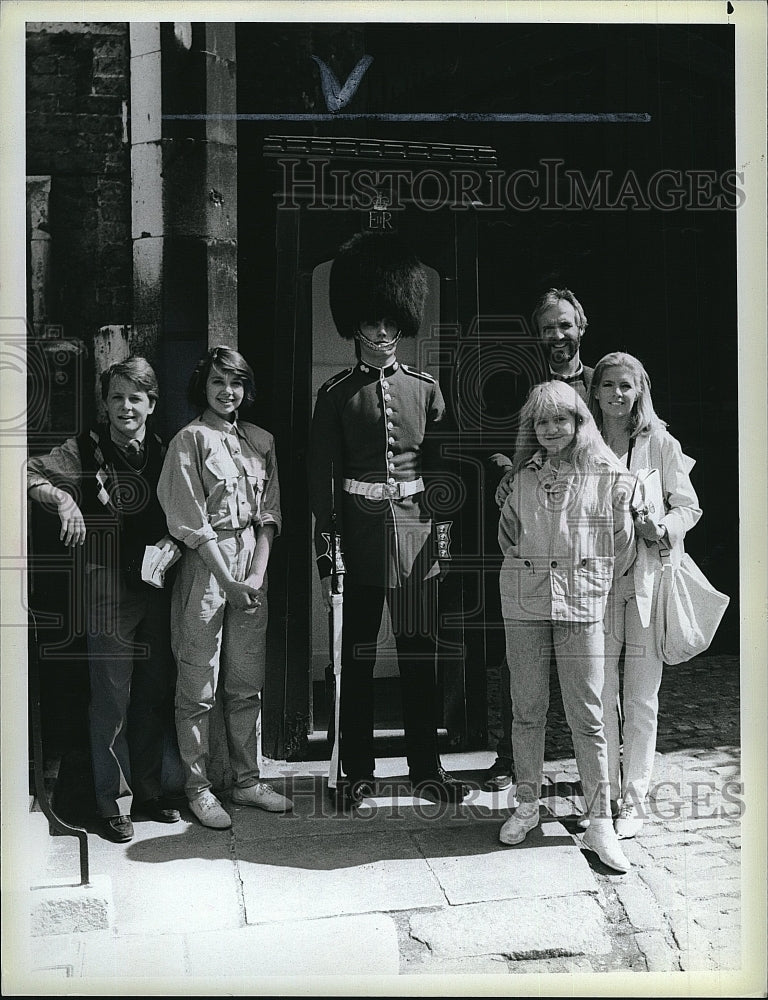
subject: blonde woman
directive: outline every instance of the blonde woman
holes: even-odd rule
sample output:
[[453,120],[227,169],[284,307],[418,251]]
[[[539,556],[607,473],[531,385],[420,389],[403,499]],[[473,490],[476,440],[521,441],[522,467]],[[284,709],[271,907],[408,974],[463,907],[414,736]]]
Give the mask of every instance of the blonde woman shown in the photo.
[[[612,798],[621,804],[615,826],[619,839],[634,838],[642,828],[656,745],[658,700],[663,664],[656,650],[652,625],[655,618],[659,578],[662,568],[660,549],[670,549],[673,560],[682,556],[684,534],[700,520],[701,512],[689,475],[694,464],[654,411],[647,372],[639,360],[629,354],[617,352],[605,356],[597,363],[590,393],[590,406],[605,442],[629,470],[643,479],[648,471],[657,469],[663,510],[642,509],[636,516],[637,557],[632,571],[620,576],[611,594],[605,620],[605,673],[603,700]],[[620,700],[618,663],[623,648],[625,652],[623,692]],[[624,751],[620,754],[620,714]]]

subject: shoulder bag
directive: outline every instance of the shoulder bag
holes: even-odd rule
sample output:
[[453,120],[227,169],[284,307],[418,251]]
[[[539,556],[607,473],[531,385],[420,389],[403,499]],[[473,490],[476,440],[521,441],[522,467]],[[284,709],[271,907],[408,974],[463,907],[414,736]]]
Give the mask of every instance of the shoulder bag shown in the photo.
[[729,603],[729,597],[714,588],[688,553],[683,553],[678,565],[672,562],[669,548],[660,547],[662,569],[659,586],[655,624],[657,653],[665,664],[676,664],[685,662],[706,650],[710,645]]

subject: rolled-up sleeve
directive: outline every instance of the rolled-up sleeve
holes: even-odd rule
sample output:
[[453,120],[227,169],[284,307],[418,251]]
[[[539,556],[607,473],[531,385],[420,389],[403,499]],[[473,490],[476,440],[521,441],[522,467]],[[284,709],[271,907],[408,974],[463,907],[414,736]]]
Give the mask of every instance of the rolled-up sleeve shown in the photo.
[[72,489],[77,486],[82,475],[82,465],[79,450],[75,438],[70,438],[47,454],[30,457],[27,464],[27,489],[43,485],[54,485],[60,488],[68,488]]
[[192,550],[209,541],[216,541],[217,535],[210,522],[201,471],[201,458],[194,433],[182,430],[173,439],[168,448],[157,489],[158,498],[166,516],[170,534]]
[[274,525],[276,535],[280,534],[282,526],[282,520],[280,498],[280,492],[276,452],[274,438],[270,436],[269,444],[264,458],[265,466],[265,478],[264,491],[261,502],[260,519],[260,524],[264,526],[269,525]]

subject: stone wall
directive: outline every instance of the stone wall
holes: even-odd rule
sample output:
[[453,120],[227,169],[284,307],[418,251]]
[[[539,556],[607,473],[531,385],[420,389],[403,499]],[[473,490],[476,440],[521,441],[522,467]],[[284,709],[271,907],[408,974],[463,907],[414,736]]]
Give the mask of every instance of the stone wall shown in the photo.
[[128,24],[121,22],[29,23],[27,27],[27,175],[51,176],[49,216],[51,243],[46,308],[48,322],[62,325],[64,337],[83,340],[92,356],[93,339],[100,327],[132,323],[132,262],[128,95],[129,89]]

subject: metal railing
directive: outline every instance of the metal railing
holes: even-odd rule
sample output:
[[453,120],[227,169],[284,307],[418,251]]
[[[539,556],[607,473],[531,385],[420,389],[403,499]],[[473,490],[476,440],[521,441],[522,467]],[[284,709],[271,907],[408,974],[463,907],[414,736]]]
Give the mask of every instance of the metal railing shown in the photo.
[[29,722],[32,747],[35,798],[54,831],[60,834],[76,837],[79,843],[80,886],[89,886],[89,854],[87,832],[84,828],[71,825],[63,820],[54,810],[45,780],[42,738],[39,654],[37,623],[33,612],[29,610],[30,642],[28,646],[28,684]]

